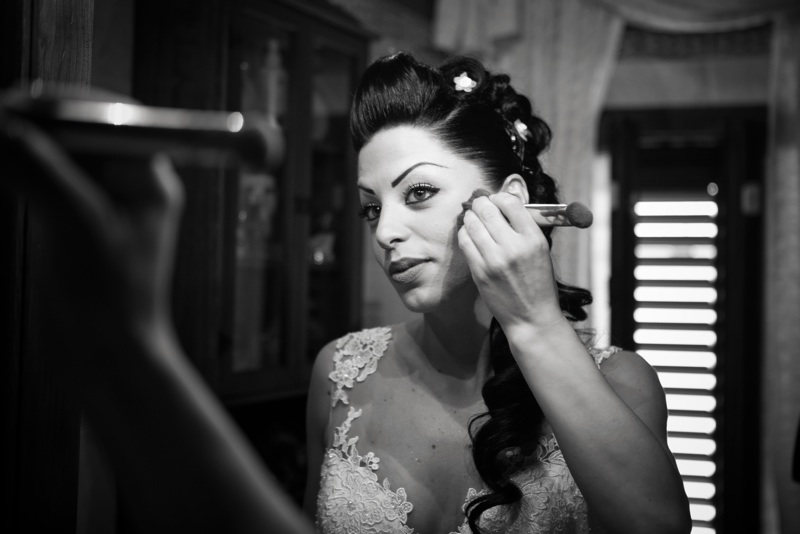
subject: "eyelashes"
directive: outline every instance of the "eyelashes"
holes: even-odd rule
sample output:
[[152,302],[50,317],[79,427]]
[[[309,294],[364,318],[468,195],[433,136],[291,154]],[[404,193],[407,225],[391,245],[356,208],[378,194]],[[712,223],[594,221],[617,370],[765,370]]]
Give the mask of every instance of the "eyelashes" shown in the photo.
[[[406,204],[414,204],[425,201],[435,195],[440,189],[428,183],[421,182],[419,183],[412,183],[405,188],[403,194]],[[409,200],[410,195],[414,195],[413,201]]]
[[357,213],[359,217],[368,221],[372,221],[377,219],[380,213],[380,206],[376,203],[368,203],[360,206]]
[[[425,182],[418,182],[410,184],[404,188],[402,195],[406,205],[413,205],[425,202],[437,194],[441,189]],[[378,203],[370,202],[360,206],[358,212],[358,216],[368,221],[374,221],[380,216],[381,207]]]

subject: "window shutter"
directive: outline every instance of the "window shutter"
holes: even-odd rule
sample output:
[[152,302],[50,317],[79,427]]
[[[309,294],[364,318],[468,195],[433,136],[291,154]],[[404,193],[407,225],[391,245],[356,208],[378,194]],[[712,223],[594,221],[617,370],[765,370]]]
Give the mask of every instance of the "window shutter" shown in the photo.
[[694,534],[710,534],[715,532],[712,522],[717,513],[713,500],[716,490],[714,476],[718,467],[715,460],[716,400],[715,394],[717,357],[715,353],[717,312],[717,266],[717,204],[707,196],[675,195],[666,200],[664,194],[650,195],[642,192],[634,206],[634,341],[637,351],[655,368],[666,394],[668,410],[668,444],[676,459],[690,503]]

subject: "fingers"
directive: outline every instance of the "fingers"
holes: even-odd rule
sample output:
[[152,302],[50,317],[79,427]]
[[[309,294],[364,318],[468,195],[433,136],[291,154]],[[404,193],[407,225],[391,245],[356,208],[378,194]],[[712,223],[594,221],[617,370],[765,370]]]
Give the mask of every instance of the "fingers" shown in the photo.
[[526,269],[534,268],[543,262],[550,263],[548,240],[516,196],[500,193],[489,197],[482,197],[475,200],[471,209],[464,214],[464,223],[458,234],[459,245],[467,258],[473,277],[490,278],[519,269],[522,265]]
[[[493,242],[502,243],[508,234],[510,228],[509,224],[504,215],[495,203],[493,198],[487,197],[479,197],[472,202],[471,210],[466,213],[464,219],[466,225],[470,211],[474,217],[469,229],[471,236],[479,242],[485,242],[489,237]],[[483,224],[478,224],[478,220]]]
[[465,232],[471,244],[482,257],[495,257],[494,248],[499,246],[485,224],[473,210],[468,210],[464,215],[464,223],[461,230]]
[[482,278],[484,273],[483,263],[483,256],[472,239],[466,227],[462,227],[458,232],[457,236],[459,246],[464,254],[470,267],[470,270],[474,278]]
[[499,208],[511,227],[519,234],[526,236],[541,235],[541,230],[525,208],[523,202],[516,196],[506,193],[499,193],[490,200]]
[[511,247],[518,243],[521,237],[523,241],[536,243],[545,240],[541,230],[516,196],[505,193],[500,193],[487,197],[481,197],[472,202],[472,207],[464,216],[464,223],[477,246],[487,252],[493,244],[503,248]]
[[182,183],[179,178],[170,158],[164,154],[159,153],[155,155],[151,162],[151,170],[155,179],[153,183],[155,193],[164,205],[173,207],[176,211],[180,211],[184,205],[185,195]]

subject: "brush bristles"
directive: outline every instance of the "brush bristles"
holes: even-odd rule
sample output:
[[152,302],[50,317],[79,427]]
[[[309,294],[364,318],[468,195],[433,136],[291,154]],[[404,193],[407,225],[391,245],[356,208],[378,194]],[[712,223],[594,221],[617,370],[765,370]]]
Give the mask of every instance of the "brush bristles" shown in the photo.
[[474,200],[482,196],[488,196],[492,193],[484,189],[480,188],[475,190],[474,190],[468,200],[462,203],[462,211],[459,215],[457,219],[457,228],[459,229],[463,226],[463,222],[464,216],[468,210],[470,210]]
[[567,218],[572,225],[577,228],[588,228],[593,223],[593,214],[586,206],[578,202],[573,202],[568,205],[565,210]]

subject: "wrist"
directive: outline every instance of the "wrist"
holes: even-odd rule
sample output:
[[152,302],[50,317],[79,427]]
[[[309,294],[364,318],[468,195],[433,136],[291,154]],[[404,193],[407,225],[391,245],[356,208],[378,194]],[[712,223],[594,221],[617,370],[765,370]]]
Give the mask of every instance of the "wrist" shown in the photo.
[[527,352],[540,350],[547,351],[564,346],[565,342],[575,341],[580,342],[572,325],[563,314],[546,319],[542,319],[535,322],[513,325],[503,329],[512,350],[521,349]]

